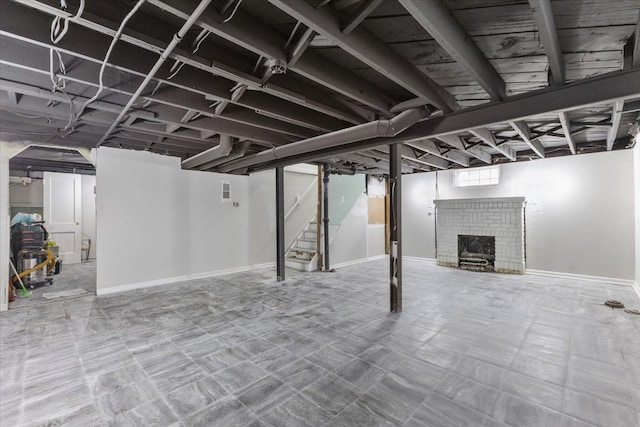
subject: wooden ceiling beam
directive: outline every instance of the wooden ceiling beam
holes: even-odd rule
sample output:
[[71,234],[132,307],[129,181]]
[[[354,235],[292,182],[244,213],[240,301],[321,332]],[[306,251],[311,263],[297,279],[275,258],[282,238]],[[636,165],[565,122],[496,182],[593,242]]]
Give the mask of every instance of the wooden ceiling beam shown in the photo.
[[531,137],[531,132],[528,126],[523,119],[518,121],[509,121],[509,124],[529,147],[541,158],[545,158],[545,149],[539,140]]
[[489,130],[485,128],[477,128],[475,129],[471,129],[468,131],[478,138],[491,147],[495,149],[512,161],[516,161],[516,154],[515,150],[505,143],[499,145],[493,133]]
[[506,84],[500,75],[454,16],[449,8],[440,0],[399,0],[402,5],[413,17],[463,69],[469,73],[482,87],[490,96],[492,100],[503,100],[506,96]]
[[565,137],[570,149],[571,153],[575,155],[576,153],[576,145],[571,132],[570,125],[567,112],[560,112],[559,117],[564,134]]
[[624,109],[624,100],[617,100],[613,106],[611,123],[612,121],[612,126],[609,130],[606,143],[607,150],[612,150],[614,142],[615,142],[617,135],[621,119],[622,113]]
[[528,0],[531,7],[538,30],[539,36],[541,40],[548,59],[554,85],[563,85],[565,82],[565,67],[563,55],[560,47],[552,8],[550,0]]
[[342,30],[343,34],[348,34],[352,31],[369,15],[381,4],[383,0],[365,0],[358,8],[348,19]]

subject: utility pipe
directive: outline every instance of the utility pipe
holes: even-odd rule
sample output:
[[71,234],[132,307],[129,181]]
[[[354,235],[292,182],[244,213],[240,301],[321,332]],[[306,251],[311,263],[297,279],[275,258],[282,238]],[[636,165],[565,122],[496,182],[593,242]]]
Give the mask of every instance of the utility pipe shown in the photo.
[[[324,270],[326,271],[330,271],[330,266],[329,249],[330,245],[329,232],[329,195],[328,191],[329,179],[329,175],[330,173],[328,164],[324,163],[323,168],[323,214],[324,236],[324,257],[323,255],[325,265]],[[317,236],[318,240],[321,236]]]
[[388,137],[395,136],[415,124],[426,116],[426,109],[414,109],[404,111],[390,119],[382,119],[344,129],[273,148],[224,165],[219,168],[219,172],[227,172],[283,158],[307,153],[312,151],[328,149],[358,141],[366,140],[379,137]]
[[158,59],[143,81],[123,108],[117,117],[97,144],[98,148],[106,140],[124,117],[127,112],[139,97],[176,46],[177,46],[186,34],[199,18],[213,0],[202,0],[191,15],[178,32],[174,34],[173,38]]

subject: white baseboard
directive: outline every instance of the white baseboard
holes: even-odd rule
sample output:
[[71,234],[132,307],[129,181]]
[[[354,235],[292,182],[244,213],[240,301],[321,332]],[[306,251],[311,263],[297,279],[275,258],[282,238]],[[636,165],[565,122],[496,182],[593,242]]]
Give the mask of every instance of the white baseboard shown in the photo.
[[432,265],[437,265],[437,260],[433,258],[428,258],[409,256],[403,256],[403,259],[407,260],[424,262],[425,263]]
[[635,282],[633,280],[605,277],[585,275],[570,273],[548,271],[538,270],[526,269],[526,274],[559,278],[563,278],[596,282],[605,283],[628,286],[634,286]]
[[272,263],[267,263],[248,266],[214,271],[193,274],[164,278],[150,281],[140,282],[110,287],[96,289],[96,296],[104,295],[140,289],[158,286],[185,281],[215,277],[241,272],[265,268],[270,268],[275,266],[275,263],[271,262]]
[[636,293],[640,299],[640,283],[636,282],[633,283],[633,288]]
[[331,265],[331,268],[341,268],[349,266],[355,265],[372,261],[374,261],[386,258],[389,255],[379,255],[377,256],[359,259]]

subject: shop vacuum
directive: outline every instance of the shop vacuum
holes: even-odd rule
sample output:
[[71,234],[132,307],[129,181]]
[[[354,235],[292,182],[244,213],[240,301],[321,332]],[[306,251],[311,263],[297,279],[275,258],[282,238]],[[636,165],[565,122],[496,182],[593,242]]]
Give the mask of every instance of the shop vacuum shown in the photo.
[[[11,252],[17,272],[25,286],[34,289],[39,286],[46,285],[51,285],[53,282],[53,274],[59,272],[58,263],[54,254],[45,248],[45,243],[48,237],[48,233],[43,224],[45,222],[33,222],[26,224],[22,223],[14,224],[11,228]],[[12,280],[16,281],[18,277],[14,276]]]

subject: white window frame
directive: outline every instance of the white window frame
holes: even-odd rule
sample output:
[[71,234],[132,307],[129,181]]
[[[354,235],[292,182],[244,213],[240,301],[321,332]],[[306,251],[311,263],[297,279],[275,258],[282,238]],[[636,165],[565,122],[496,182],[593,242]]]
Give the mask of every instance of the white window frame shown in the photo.
[[500,171],[499,165],[493,165],[491,166],[474,168],[456,169],[454,172],[454,187],[471,187],[482,186],[499,185]]

